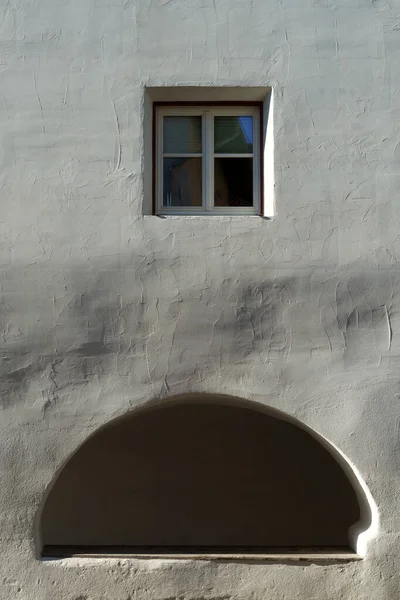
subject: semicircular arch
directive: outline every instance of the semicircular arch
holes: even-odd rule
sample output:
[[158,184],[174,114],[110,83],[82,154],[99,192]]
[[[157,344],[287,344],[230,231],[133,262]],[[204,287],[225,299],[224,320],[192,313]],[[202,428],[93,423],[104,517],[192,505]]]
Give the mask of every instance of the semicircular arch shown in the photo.
[[267,554],[278,549],[287,551],[296,548],[335,550],[345,548],[364,555],[366,543],[376,522],[373,502],[364,483],[344,455],[322,436],[287,414],[260,404],[229,396],[209,394],[190,394],[152,403],[114,420],[95,431],[65,463],[46,492],[40,516],[40,537],[44,555],[55,555],[72,549],[107,554],[118,552],[167,554],[174,553],[230,554],[235,552]]

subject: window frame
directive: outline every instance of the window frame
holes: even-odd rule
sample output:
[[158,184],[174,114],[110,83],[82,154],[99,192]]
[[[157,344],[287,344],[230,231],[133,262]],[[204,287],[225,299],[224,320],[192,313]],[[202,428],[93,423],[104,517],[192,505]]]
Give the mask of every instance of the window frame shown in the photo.
[[[164,216],[172,215],[193,216],[249,216],[262,214],[263,208],[262,127],[262,102],[154,102],[153,107],[153,214]],[[163,116],[202,116],[202,152],[192,155],[202,158],[202,207],[163,207]],[[253,158],[253,207],[214,207],[214,158],[221,157],[239,158],[239,156]],[[214,116],[253,116],[253,154],[214,153]]]

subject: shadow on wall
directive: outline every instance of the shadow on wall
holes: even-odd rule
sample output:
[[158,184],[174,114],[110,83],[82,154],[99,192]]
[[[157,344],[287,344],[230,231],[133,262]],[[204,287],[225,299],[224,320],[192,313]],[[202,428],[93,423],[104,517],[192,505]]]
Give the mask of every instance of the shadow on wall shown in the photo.
[[302,357],[308,358],[306,368],[352,370],[377,367],[390,350],[392,341],[392,307],[399,296],[400,273],[391,271],[366,273],[299,271],[289,277],[258,269],[256,273],[212,273],[213,265],[203,278],[194,264],[179,258],[164,260],[141,260],[137,264],[123,261],[107,264],[105,259],[98,267],[84,268],[52,275],[50,286],[37,286],[42,276],[36,271],[10,272],[2,281],[2,302],[0,306],[0,326],[2,345],[0,349],[0,400],[5,405],[20,401],[33,381],[37,381],[49,404],[56,402],[63,391],[111,372],[131,384],[139,373],[142,381],[188,380],[196,369],[210,373],[227,366],[246,363],[266,365],[275,360],[283,362]]
[[349,467],[335,450],[296,422],[285,419],[281,413],[230,397],[207,395],[191,395],[174,399],[137,411],[102,428],[87,440],[66,463],[47,494],[40,520],[40,536],[44,555],[56,555],[66,547],[95,548],[97,552],[110,553],[124,547],[133,552],[155,552],[168,554],[172,551],[222,553],[239,549],[251,552],[267,552],[272,548],[314,548],[332,550],[349,547],[349,530],[366,531],[371,523],[371,512],[366,498],[355,476],[350,474]]

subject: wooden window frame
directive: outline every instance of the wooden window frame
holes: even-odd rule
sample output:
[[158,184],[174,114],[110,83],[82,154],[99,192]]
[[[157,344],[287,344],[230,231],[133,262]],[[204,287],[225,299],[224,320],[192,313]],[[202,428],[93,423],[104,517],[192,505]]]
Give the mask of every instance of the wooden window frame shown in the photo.
[[[153,214],[163,216],[173,215],[192,216],[253,216],[262,215],[264,210],[263,201],[264,190],[263,179],[263,102],[153,102],[152,137],[152,168]],[[162,116],[175,115],[202,115],[203,158],[202,169],[203,195],[203,207],[163,207],[162,144]],[[213,207],[214,170],[213,165],[214,155],[212,143],[213,135],[213,116],[223,116],[237,115],[244,116],[253,116],[253,151],[252,155],[253,163],[253,207]],[[238,156],[232,153],[232,158]]]

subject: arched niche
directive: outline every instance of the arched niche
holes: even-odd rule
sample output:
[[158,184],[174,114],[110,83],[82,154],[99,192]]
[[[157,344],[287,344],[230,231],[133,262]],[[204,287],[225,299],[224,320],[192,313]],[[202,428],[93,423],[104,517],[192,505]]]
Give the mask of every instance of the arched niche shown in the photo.
[[68,460],[48,491],[40,517],[40,537],[44,556],[62,556],[74,554],[200,554],[205,555],[293,553],[299,552],[354,553],[357,537],[371,524],[371,512],[363,490],[340,454],[312,432],[278,412],[266,409],[259,405],[224,396],[192,395],[163,402],[138,410],[99,429]]

